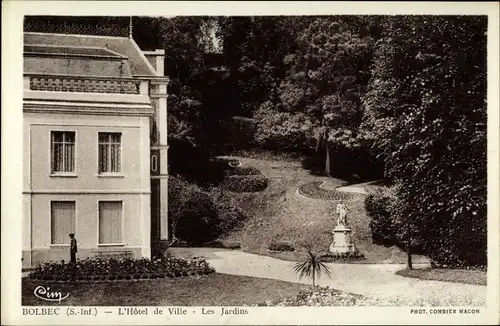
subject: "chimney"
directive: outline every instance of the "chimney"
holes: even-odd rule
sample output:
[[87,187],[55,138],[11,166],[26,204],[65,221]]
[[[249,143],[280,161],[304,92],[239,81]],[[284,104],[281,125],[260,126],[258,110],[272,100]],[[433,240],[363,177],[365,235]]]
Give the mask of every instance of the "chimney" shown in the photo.
[[154,51],[143,51],[144,54],[155,70],[159,76],[163,76],[165,75],[164,66],[165,50],[161,49],[158,49]]

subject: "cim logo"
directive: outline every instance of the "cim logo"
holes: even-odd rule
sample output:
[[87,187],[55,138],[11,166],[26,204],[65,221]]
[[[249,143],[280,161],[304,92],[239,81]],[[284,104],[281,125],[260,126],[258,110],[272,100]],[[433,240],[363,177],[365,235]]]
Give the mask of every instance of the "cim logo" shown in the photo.
[[50,287],[45,288],[44,286],[37,286],[34,291],[34,295],[38,298],[45,301],[55,302],[59,302],[59,303],[63,300],[69,297],[69,292],[64,295],[59,291],[50,291]]

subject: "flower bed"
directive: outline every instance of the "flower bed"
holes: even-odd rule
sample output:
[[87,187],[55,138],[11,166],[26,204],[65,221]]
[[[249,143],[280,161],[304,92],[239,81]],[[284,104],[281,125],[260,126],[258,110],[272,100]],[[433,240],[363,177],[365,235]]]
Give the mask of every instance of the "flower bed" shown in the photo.
[[299,191],[301,194],[314,199],[318,199],[332,201],[351,200],[356,198],[350,194],[344,192],[336,191],[331,191],[324,189],[320,188],[320,185],[324,182],[320,181],[314,181],[303,185],[299,187]]
[[268,247],[268,250],[274,252],[280,252],[287,251],[292,252],[290,251],[295,251],[295,248],[291,244],[284,242],[271,242]]
[[215,272],[204,259],[183,260],[171,257],[151,260],[145,258],[135,259],[126,258],[120,259],[108,258],[110,259],[87,259],[77,261],[76,265],[68,264],[63,262],[46,262],[38,265],[34,271],[29,274],[29,278],[33,280],[56,281],[68,282],[69,281],[104,281],[127,280],[152,279],[171,277],[178,277],[194,275],[206,275]]
[[322,257],[325,262],[342,261],[362,260],[366,260],[364,254],[357,252],[354,253],[327,253],[322,255]]
[[325,287],[319,287],[312,291],[302,291],[295,297],[287,298],[279,300],[270,301],[257,305],[260,306],[397,306],[398,304],[394,302],[377,298],[372,298],[361,295],[343,292]]

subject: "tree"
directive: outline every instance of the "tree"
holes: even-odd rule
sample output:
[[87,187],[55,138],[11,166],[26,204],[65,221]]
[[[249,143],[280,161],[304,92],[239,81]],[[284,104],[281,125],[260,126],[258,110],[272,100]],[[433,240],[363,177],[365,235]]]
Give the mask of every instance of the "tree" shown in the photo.
[[327,176],[331,174],[330,166],[331,152],[343,149],[351,149],[357,146],[356,138],[357,128],[361,121],[360,100],[360,94],[368,80],[366,75],[368,71],[371,58],[371,37],[361,37],[350,29],[349,25],[341,17],[316,18],[305,29],[298,33],[298,50],[284,58],[288,68],[286,77],[280,84],[279,94],[284,110],[291,112],[301,112],[308,115],[314,125],[313,129],[316,140],[317,149],[323,148],[325,152],[325,172]]
[[[387,176],[399,185],[394,217],[396,225],[411,225],[411,243],[408,239],[410,228],[400,227],[398,235],[401,243],[413,248],[419,248],[437,262],[448,265],[486,264],[486,36],[486,23],[484,18],[470,16],[458,17],[403,16],[384,18],[383,38],[377,45],[372,78],[363,100],[367,107],[363,124],[365,136],[373,150],[384,158]],[[471,242],[476,249],[474,255],[470,252]]]
[[321,253],[315,252],[310,244],[305,244],[304,246],[306,257],[303,261],[297,262],[294,266],[294,272],[299,275],[299,279],[302,279],[304,277],[312,277],[312,283],[314,289],[316,286],[316,276],[319,278],[321,275],[323,273],[331,277],[331,271],[329,266],[325,262]]

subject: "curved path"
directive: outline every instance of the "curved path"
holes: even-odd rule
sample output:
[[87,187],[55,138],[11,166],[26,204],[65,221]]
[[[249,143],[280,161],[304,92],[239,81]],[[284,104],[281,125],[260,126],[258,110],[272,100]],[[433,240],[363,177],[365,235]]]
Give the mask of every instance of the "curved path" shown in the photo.
[[[394,264],[342,264],[330,263],[332,277],[324,276],[318,280],[318,285],[329,287],[347,292],[394,301],[402,305],[431,306],[441,306],[460,305],[481,306],[486,304],[486,286],[413,279],[395,275],[396,271],[403,269],[406,265]],[[294,262],[286,261],[270,257],[252,254],[240,251],[204,248],[200,250],[191,247],[191,254],[195,253],[200,257],[204,257],[210,265],[214,267],[218,273],[238,275],[281,280],[290,282],[310,284],[310,279],[299,280],[297,276],[293,271]],[[182,251],[181,248],[170,248],[174,254],[178,250]]]

